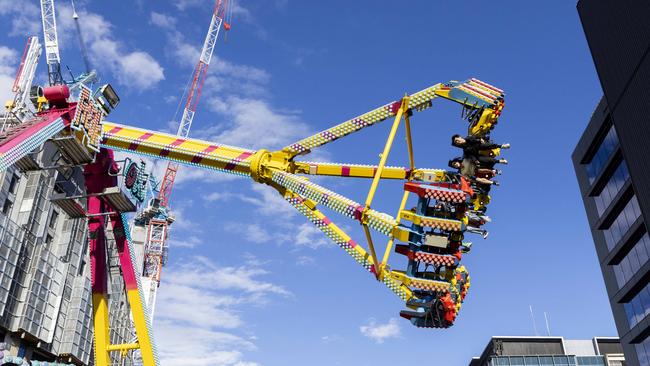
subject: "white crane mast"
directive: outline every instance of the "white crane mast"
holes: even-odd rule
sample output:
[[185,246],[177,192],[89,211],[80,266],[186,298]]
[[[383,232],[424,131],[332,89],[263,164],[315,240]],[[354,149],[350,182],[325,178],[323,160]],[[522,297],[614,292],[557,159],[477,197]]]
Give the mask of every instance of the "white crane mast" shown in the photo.
[[46,58],[48,69],[49,84],[54,85],[63,83],[61,71],[60,56],[58,42],[57,30],[54,4],[54,0],[40,0],[43,29]]
[[42,51],[42,47],[37,36],[31,36],[28,40],[25,52],[17,73],[15,81],[13,85],[12,90],[16,95],[14,102],[13,112],[22,120],[26,113],[30,112],[28,101],[29,100],[37,65]]
[[[147,306],[150,311],[151,321],[153,321],[156,294],[160,281],[162,268],[166,262],[168,246],[167,247],[168,226],[174,220],[167,213],[169,198],[179,165],[173,162],[168,164],[158,196],[158,202],[161,208],[165,213],[164,217],[151,218],[148,223],[144,250],[142,283],[144,287]],[[219,33],[222,26],[228,31],[231,27],[226,18],[230,16],[229,7],[230,0],[217,0],[212,16],[210,24],[193,77],[178,130],[177,135],[183,137],[188,137],[201,92]]]
[[[7,125],[20,123],[27,115],[34,112],[33,104],[29,103],[32,92],[32,86],[35,75],[37,65],[41,54],[42,48],[37,36],[31,36],[28,40],[12,86],[12,91],[14,94],[14,99],[7,102],[5,106],[6,110],[1,130],[5,129]],[[34,97],[38,97],[41,89],[37,87]]]
[[221,27],[223,20],[215,11],[213,14],[208,32],[205,39],[198,64],[195,70],[195,75],[179,127],[177,132],[177,136],[188,137],[191,127],[194,115],[202,87],[203,80],[199,80],[199,78],[205,77],[205,73],[210,62]]

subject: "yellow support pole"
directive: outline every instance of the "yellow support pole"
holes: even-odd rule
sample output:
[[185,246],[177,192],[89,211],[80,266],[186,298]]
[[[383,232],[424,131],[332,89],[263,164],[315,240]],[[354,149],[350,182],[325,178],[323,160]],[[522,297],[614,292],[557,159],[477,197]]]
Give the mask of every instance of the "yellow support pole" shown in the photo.
[[404,113],[409,103],[409,97],[405,96],[402,100],[401,105],[396,115],[390,132],[388,138],[381,156],[380,161],[373,179],[368,195],[366,199],[365,204],[366,209],[369,209],[375,194],[380,179],[395,137],[399,124]]
[[95,347],[95,364],[99,366],[106,366],[110,365],[110,359],[108,347],[110,342],[109,339],[109,321],[108,300],[105,293],[96,293],[92,295],[93,309],[93,323]]
[[373,260],[376,271],[377,280],[381,278],[382,269],[377,257],[376,252],[368,226],[367,226],[365,214],[369,209],[373,200],[387,160],[398,128],[402,118],[409,104],[409,97],[405,96],[402,100],[399,108],[397,112],[382,154],[369,191],[365,203],[364,212],[362,218],[362,224],[368,244],[368,248]]
[[[412,173],[415,168],[414,157],[413,147],[412,144],[412,140],[410,124],[410,118],[409,113],[405,113],[405,123],[406,135],[407,145],[410,163],[410,168]],[[411,180],[411,177],[409,175],[408,180]]]
[[[415,169],[414,156],[410,123],[410,114],[408,111],[404,116],[405,123],[405,127],[407,146],[410,164],[411,173],[407,178],[409,181],[412,180],[412,174]],[[379,266],[379,277],[382,277],[385,266],[386,267],[388,259],[392,250],[394,242],[394,237],[392,233],[387,244],[383,258],[381,263]],[[398,225],[401,220],[399,213],[403,210],[405,206],[408,199],[409,193],[408,191],[405,191],[402,198],[398,211],[396,215],[396,221]]]
[[369,229],[367,225],[366,224],[362,224],[366,238],[373,263],[373,265],[375,269],[375,275],[378,280],[380,277],[379,275],[381,271],[378,267],[378,261],[371,234]]

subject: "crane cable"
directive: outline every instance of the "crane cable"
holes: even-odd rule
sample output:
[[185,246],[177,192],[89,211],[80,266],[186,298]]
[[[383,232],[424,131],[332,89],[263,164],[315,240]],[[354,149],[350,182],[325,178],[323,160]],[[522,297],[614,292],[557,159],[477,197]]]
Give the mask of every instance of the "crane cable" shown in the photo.
[[71,0],[72,12],[72,16],[75,22],[80,48],[82,55],[85,67],[85,72],[90,74],[91,70],[90,63],[88,57],[87,51],[85,45],[79,22],[79,17],[76,11],[75,7],[74,0]]

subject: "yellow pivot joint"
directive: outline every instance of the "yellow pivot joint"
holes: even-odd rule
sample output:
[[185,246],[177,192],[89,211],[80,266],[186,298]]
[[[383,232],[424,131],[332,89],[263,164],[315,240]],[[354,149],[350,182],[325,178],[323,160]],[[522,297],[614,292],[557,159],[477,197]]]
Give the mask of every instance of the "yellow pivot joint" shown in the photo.
[[251,176],[254,181],[261,183],[267,183],[271,182],[271,174],[273,170],[293,173],[295,169],[294,163],[291,160],[291,155],[283,151],[279,151],[271,152],[262,148],[252,156],[250,168],[251,172]]

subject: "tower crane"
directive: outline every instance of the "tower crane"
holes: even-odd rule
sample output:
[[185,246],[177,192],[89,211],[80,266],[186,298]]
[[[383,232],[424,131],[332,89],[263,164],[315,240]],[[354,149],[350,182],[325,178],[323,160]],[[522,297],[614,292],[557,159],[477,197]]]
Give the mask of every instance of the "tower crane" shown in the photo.
[[5,129],[7,125],[19,123],[34,110],[30,105],[38,104],[38,97],[42,97],[43,93],[42,88],[38,86],[32,87],[36,69],[42,50],[38,37],[33,36],[28,38],[20,64],[17,71],[15,80],[12,86],[12,92],[15,93],[14,99],[7,102],[5,106],[6,108],[6,113],[3,119],[3,124],[1,130]]
[[40,0],[43,29],[46,58],[48,69],[48,73],[49,85],[54,85],[63,84],[63,79],[61,71],[61,66],[58,42],[57,29],[54,4],[54,0]]
[[[142,281],[146,304],[149,308],[150,321],[152,321],[155,307],[155,298],[160,281],[162,268],[166,263],[168,247],[167,242],[169,225],[175,220],[169,210],[169,202],[176,175],[179,169],[179,164],[171,160],[167,166],[161,182],[157,197],[136,218],[136,223],[146,227],[143,261]],[[232,0],[217,0],[214,7],[210,24],[196,67],[193,72],[192,82],[189,89],[182,116],[176,135],[182,138],[188,137],[212,56],[222,26],[227,32],[231,27]]]

